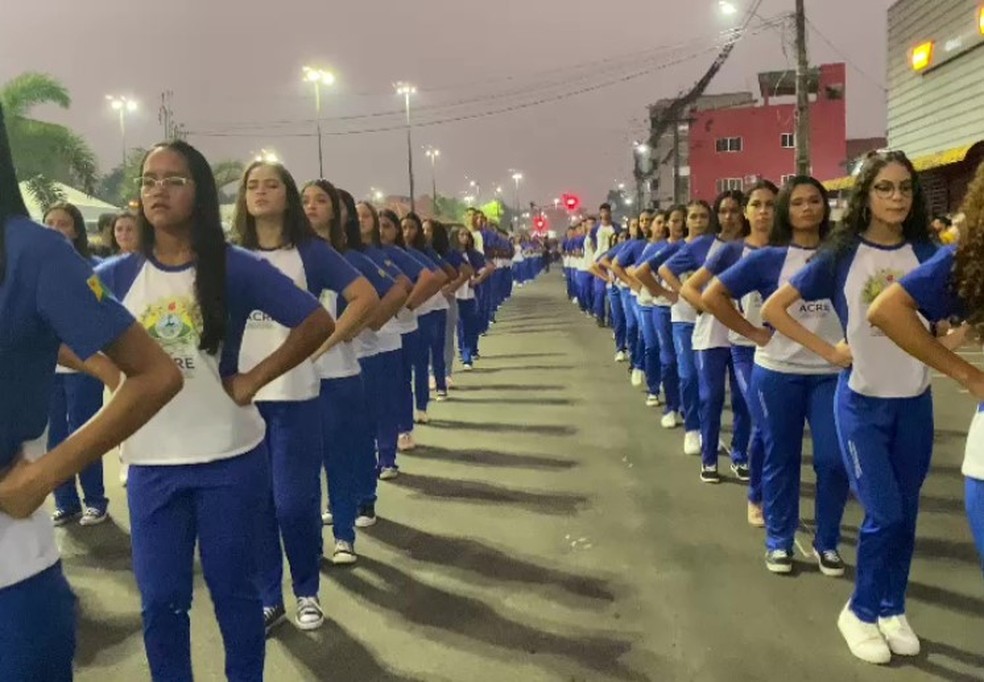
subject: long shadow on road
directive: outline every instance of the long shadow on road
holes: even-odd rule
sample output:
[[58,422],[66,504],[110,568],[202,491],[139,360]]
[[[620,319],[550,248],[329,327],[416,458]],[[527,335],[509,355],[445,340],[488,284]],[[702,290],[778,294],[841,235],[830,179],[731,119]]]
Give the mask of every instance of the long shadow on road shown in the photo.
[[[525,661],[534,662],[533,655],[557,656],[567,659],[602,674],[633,682],[647,682],[650,677],[632,669],[620,660],[632,649],[632,642],[590,632],[572,636],[555,634],[506,617],[481,600],[449,592],[418,581],[399,569],[363,556],[359,561],[359,572],[339,572],[335,577],[339,584],[378,607],[397,612],[410,623],[446,631],[448,639],[463,639],[507,650],[509,662],[516,661],[516,654],[523,655]],[[386,585],[382,588],[358,577],[362,571],[370,571]]]
[[542,470],[567,470],[579,466],[575,460],[559,459],[542,455],[529,455],[513,454],[497,451],[471,448],[461,449],[452,449],[429,445],[418,445],[416,450],[401,453],[401,457],[419,458],[425,460],[437,460],[488,467],[497,467]]
[[436,428],[452,428],[456,430],[464,429],[495,433],[512,432],[550,436],[570,436],[577,433],[577,428],[567,425],[507,424],[509,423],[487,422],[476,423],[434,419],[429,421],[429,426]]
[[403,551],[412,559],[444,567],[469,571],[498,582],[512,582],[538,586],[549,590],[558,588],[571,595],[590,601],[580,605],[590,608],[598,608],[598,602],[609,603],[614,602],[615,595],[605,580],[568,573],[516,558],[515,553],[503,551],[471,539],[437,535],[387,519],[380,519],[368,534],[375,539]]
[[433,498],[480,504],[501,505],[512,505],[548,515],[572,515],[588,507],[588,498],[576,494],[539,492],[508,489],[480,482],[463,480],[455,480],[418,474],[402,473],[399,477],[390,481],[391,484],[405,488],[410,491]]

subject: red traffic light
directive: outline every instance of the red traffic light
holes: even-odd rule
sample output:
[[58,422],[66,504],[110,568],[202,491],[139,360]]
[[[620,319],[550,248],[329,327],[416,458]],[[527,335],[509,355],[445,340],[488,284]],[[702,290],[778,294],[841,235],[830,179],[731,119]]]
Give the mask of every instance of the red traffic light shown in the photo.
[[547,225],[546,219],[542,216],[538,216],[534,221],[535,229],[538,231],[544,231],[546,228],[546,223]]
[[565,194],[563,197],[563,202],[566,209],[571,212],[575,211],[580,205],[580,199],[576,195],[570,194]]

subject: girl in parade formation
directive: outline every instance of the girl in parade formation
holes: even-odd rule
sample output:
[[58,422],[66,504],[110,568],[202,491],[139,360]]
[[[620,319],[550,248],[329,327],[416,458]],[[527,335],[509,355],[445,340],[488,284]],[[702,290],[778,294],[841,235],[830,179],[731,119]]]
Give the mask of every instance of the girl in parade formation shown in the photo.
[[[795,176],[780,190],[763,180],[742,196],[725,194],[711,207],[696,201],[688,209],[689,242],[683,247],[662,246],[638,267],[620,269],[655,296],[679,294],[700,312],[717,343],[707,343],[684,321],[675,320],[676,359],[685,383],[694,364],[701,370],[702,481],[716,474],[715,420],[719,425],[724,366],[733,365],[732,397],[743,398],[752,419],[735,404],[736,429],[748,433],[748,469],[735,472],[749,484],[748,522],[766,529],[765,567],[774,574],[794,572],[793,551],[799,516],[803,427],[809,424],[817,482],[813,554],[823,575],[843,577],[846,565],[839,552],[840,526],[849,490],[857,497],[865,513],[859,536],[854,594],[839,614],[838,627],[851,653],[865,662],[885,664],[894,656],[917,656],[921,642],[906,618],[906,590],[913,551],[920,488],[929,471],[933,438],[932,402],[927,364],[957,381],[973,396],[984,400],[984,374],[955,352],[980,325],[984,283],[980,262],[984,245],[984,164],[965,199],[966,231],[958,245],[936,250],[929,227],[925,196],[912,163],[900,152],[871,153],[860,171],[844,218],[832,229],[828,196],[822,184],[812,177]],[[979,410],[970,428],[964,464],[967,516],[984,565],[984,477]],[[629,256],[623,246],[605,255],[594,272],[611,278],[614,263]],[[578,234],[571,232],[563,245],[568,269],[579,255]],[[736,207],[745,209],[742,221],[733,220]],[[685,343],[693,333],[696,352]],[[968,322],[953,330],[953,320]],[[708,351],[720,356],[707,363]]]

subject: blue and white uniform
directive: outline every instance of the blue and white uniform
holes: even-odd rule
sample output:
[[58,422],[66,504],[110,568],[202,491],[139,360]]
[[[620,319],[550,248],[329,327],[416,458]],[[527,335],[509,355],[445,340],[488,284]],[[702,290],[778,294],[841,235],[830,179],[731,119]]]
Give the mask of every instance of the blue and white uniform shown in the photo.
[[[699,383],[692,344],[692,340],[697,311],[681,296],[669,306],[669,316],[676,369],[679,385],[679,410],[682,414],[686,432],[691,433],[700,431],[700,414]],[[691,242],[680,241],[668,244],[648,261],[652,273],[657,273],[662,265],[668,263],[689,244],[701,239],[715,238],[711,235],[695,239]],[[661,310],[660,331],[665,337],[665,312]],[[683,283],[696,270],[677,275]],[[665,366],[670,358],[661,356],[661,366]]]
[[853,366],[841,373],[835,397],[835,417],[840,447],[852,488],[866,512],[859,534],[856,584],[850,607],[859,619],[868,623],[905,613],[905,594],[913,551],[920,488],[929,470],[933,440],[933,411],[928,368],[895,345],[866,319],[867,310],[879,293],[933,255],[936,247],[928,241],[885,247],[858,238],[846,251],[839,254],[824,251],[789,281],[805,301],[832,300],[853,356]]
[[[0,228],[5,231],[5,276],[0,285],[0,382],[5,389],[0,393],[0,471],[22,456],[34,460],[44,455],[44,433],[47,424],[59,344],[64,341],[81,359],[87,359],[116,340],[134,321],[131,315],[107,293],[89,266],[60,235],[24,218],[11,217]],[[40,509],[29,518],[17,521],[0,512],[0,680],[71,681],[75,638],[76,602],[63,575],[50,517]]]
[[[266,425],[265,441],[272,481],[267,509],[258,532],[258,557],[261,599],[265,608],[282,607],[283,554],[288,557],[295,597],[318,597],[319,563],[322,546],[321,534],[319,473],[324,459],[320,412],[318,399],[322,385],[314,362],[306,360],[256,393],[255,402]],[[336,296],[359,276],[335,250],[320,240],[313,238],[295,247],[255,251],[256,255],[270,263],[302,289],[319,297],[328,292]],[[239,372],[248,372],[281,346],[287,339],[290,329],[274,321],[267,313],[258,310],[251,313],[246,326],[239,357]],[[334,318],[337,310],[329,309]]]
[[[654,330],[657,339],[660,383],[662,384],[664,396],[664,415],[675,415],[681,411],[680,382],[678,374],[676,354],[673,338],[671,314],[672,302],[664,296],[654,297],[651,313]],[[662,241],[648,248],[640,256],[639,263],[650,263],[659,255],[671,247],[675,250],[681,242]],[[653,276],[660,280],[656,271],[652,271]]]
[[[426,380],[429,376],[434,376],[437,392],[447,394],[445,354],[445,343],[450,302],[441,289],[421,305],[417,311],[421,328],[422,342],[422,351],[426,365],[423,375],[425,382],[422,388],[418,380],[416,387],[416,408],[422,412],[426,412],[429,402],[429,387]],[[427,258],[438,266],[437,272],[444,277],[444,266],[452,267],[448,261],[431,248],[424,250],[414,250],[414,254],[419,258]]]
[[[459,309],[458,338],[458,346],[462,364],[469,369],[473,366],[475,357],[478,353],[479,324],[479,313],[476,289],[470,282],[465,282],[455,294]],[[484,256],[476,250],[470,249],[462,255],[475,271],[475,277],[479,277],[488,266]]]
[[[932,258],[902,278],[899,283],[915,301],[921,313],[932,322],[944,320],[954,316],[962,317],[966,315],[965,305],[951,287],[956,248],[951,246],[942,249]],[[961,472],[965,478],[965,501],[967,514],[977,549],[984,569],[984,403],[980,403],[975,413],[969,430]]]
[[[452,374],[455,355],[455,342],[457,334],[459,315],[457,289],[448,301],[449,307],[447,313],[444,347],[444,363],[446,377],[450,378]],[[450,249],[445,255],[446,259],[460,276],[462,266],[466,263],[464,256],[457,249]]]
[[[749,500],[763,504],[766,526],[766,546],[768,551],[783,550],[792,553],[799,519],[802,446],[804,423],[809,423],[813,446],[813,465],[817,479],[815,502],[816,530],[814,548],[820,553],[837,549],[840,539],[840,526],[848,493],[848,482],[836,435],[833,406],[839,368],[776,331],[766,347],[755,349],[749,406],[764,439],[765,453],[760,467],[752,457],[752,484],[749,491]],[[792,245],[787,247],[767,247],[753,251],[717,277],[730,293],[740,300],[747,320],[761,328],[760,301],[767,298],[805,267],[817,251]],[[832,302],[826,299],[812,302],[800,301],[789,308],[789,314],[808,330],[835,345],[843,336]]]
[[[616,354],[628,352],[627,331],[627,320],[620,292],[627,287],[621,280],[611,278],[607,286],[607,292],[609,299]],[[613,262],[628,243],[623,241],[612,247],[603,257]]]
[[[658,334],[656,330],[655,313],[656,299],[645,287],[638,292],[632,291],[639,326],[637,348],[644,372],[649,395],[658,396],[660,392],[661,376],[660,350]],[[660,251],[666,242],[662,241],[656,243],[644,242],[642,249],[637,248],[627,249],[625,254],[618,257],[619,264],[625,268],[631,267],[647,261]]]
[[[626,342],[630,357],[631,366],[633,370],[645,370],[645,346],[640,324],[638,294],[630,288],[627,284],[623,284],[619,289],[626,321]],[[635,264],[648,243],[642,239],[628,239],[614,257],[613,262],[624,268]]]
[[269,472],[263,416],[255,405],[238,406],[225,391],[222,380],[237,373],[243,336],[250,317],[259,310],[286,327],[296,327],[319,308],[317,300],[267,262],[232,245],[226,249],[226,335],[217,356],[199,349],[203,323],[195,291],[196,264],[172,267],[135,253],[103,263],[98,270],[99,276],[180,368],[185,376],[184,389],[154,417],[121,446],[122,459],[130,466],[128,487],[134,575],[141,593],[145,643],[152,676],[159,679],[191,680],[189,611],[192,597],[194,548],[198,542],[203,569],[226,646],[226,675],[233,679],[261,679],[265,647],[263,611],[257,584],[256,550],[257,532],[268,504]]

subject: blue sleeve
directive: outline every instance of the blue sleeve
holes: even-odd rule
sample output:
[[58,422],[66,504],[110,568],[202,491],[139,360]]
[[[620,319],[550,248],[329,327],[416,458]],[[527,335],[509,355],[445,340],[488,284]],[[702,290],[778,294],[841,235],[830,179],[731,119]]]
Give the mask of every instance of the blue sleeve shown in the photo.
[[837,278],[834,265],[834,255],[827,251],[820,251],[806,266],[790,279],[789,283],[797,290],[803,300],[810,301],[829,299],[834,300],[837,287]]
[[963,306],[959,298],[952,289],[952,274],[955,262],[955,247],[947,247],[938,250],[933,257],[903,277],[899,282],[916,303],[920,312],[929,320],[933,322],[946,319],[955,315],[963,315]]
[[736,242],[729,242],[708,258],[704,263],[703,267],[716,276],[722,273],[740,260],[744,249],[744,244],[740,241]]
[[326,289],[340,293],[359,277],[359,272],[344,257],[328,244],[319,239],[312,239],[297,248],[304,266],[308,289],[313,295],[318,296]]
[[448,251],[447,260],[456,270],[461,268],[463,264],[463,259],[460,252],[454,249]]
[[623,268],[631,266],[635,264],[638,258],[644,244],[638,240],[632,240],[622,249],[616,257],[618,264]]
[[676,243],[668,244],[649,260],[647,262],[654,274],[658,269],[681,249],[680,242],[674,242]]
[[433,260],[424,252],[416,249],[407,249],[407,254],[412,258],[416,260],[433,272],[436,272],[440,270],[438,263]]
[[404,272],[395,264],[383,250],[371,246],[361,253],[378,266],[395,282],[401,277],[405,276]]
[[397,247],[389,247],[384,251],[393,261],[400,270],[410,279],[415,283],[419,278],[421,273],[425,268],[420,262],[413,258],[405,251]]
[[467,254],[473,268],[476,272],[481,270],[486,267],[487,263],[484,255],[476,250],[470,250]]
[[308,292],[297,287],[293,281],[268,262],[238,247],[227,247],[227,300],[230,311],[245,311],[246,315],[255,310],[264,312],[281,325],[292,328],[297,326],[320,307],[318,300]]
[[388,275],[384,269],[364,254],[351,250],[346,252],[344,257],[347,263],[370,282],[380,297],[385,295],[395,283],[393,279]]
[[443,257],[430,247],[423,252],[436,263],[442,271],[445,267],[450,267],[457,269],[451,264],[449,260]]
[[[68,242],[59,238],[48,240],[40,264],[35,295],[37,312],[59,339],[71,348],[84,361],[114,341],[134,323],[134,319],[114,297],[88,263],[77,254]],[[23,292],[28,297],[31,292]]]
[[781,249],[768,248],[756,251],[743,258],[729,268],[717,275],[720,282],[726,287],[732,298],[739,299],[756,290],[765,297],[773,293],[785,258],[785,251]]
[[935,256],[940,249],[938,245],[931,241],[927,240],[927,241],[916,242],[911,245],[917,258],[920,263],[925,263]]
[[665,266],[675,275],[679,277],[681,274],[694,271],[703,264],[695,258],[693,246],[695,241],[685,245],[665,262]]

